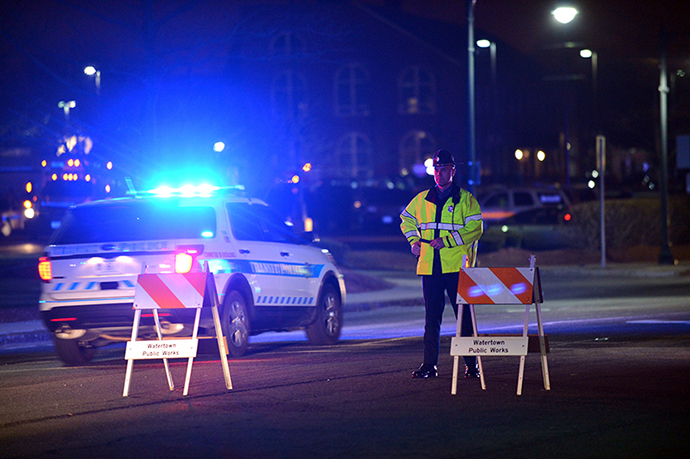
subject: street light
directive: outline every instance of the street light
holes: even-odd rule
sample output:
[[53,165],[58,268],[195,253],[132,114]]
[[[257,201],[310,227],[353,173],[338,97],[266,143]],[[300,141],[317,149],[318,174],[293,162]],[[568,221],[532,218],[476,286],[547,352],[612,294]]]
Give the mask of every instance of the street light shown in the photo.
[[585,59],[592,59],[592,70],[593,86],[595,101],[595,109],[596,107],[598,87],[598,54],[590,49],[581,49],[580,52],[580,56]]
[[491,72],[492,84],[495,88],[496,85],[496,79],[497,75],[496,68],[497,52],[496,43],[491,41],[487,39],[479,39],[476,43],[477,47],[484,49],[489,48],[490,52]]
[[93,66],[88,66],[84,68],[84,73],[89,76],[94,76],[95,74],[95,82],[97,94],[101,95],[100,94],[101,78],[101,72]]
[[70,110],[76,106],[76,102],[73,100],[69,101],[61,101],[58,103],[58,107],[63,109],[66,119],[69,120],[69,118]]
[[[552,11],[552,14],[557,22],[561,24],[568,24],[573,21],[579,12],[576,8],[565,6],[559,7]],[[569,120],[568,114],[566,111],[566,126],[564,143],[565,155],[565,175],[566,187],[570,188],[570,145],[568,128]],[[566,43],[565,47],[569,48],[575,45],[574,43]]]
[[560,7],[551,12],[552,14],[557,21],[562,24],[567,24],[571,22],[575,17],[578,13],[578,10],[572,7]]

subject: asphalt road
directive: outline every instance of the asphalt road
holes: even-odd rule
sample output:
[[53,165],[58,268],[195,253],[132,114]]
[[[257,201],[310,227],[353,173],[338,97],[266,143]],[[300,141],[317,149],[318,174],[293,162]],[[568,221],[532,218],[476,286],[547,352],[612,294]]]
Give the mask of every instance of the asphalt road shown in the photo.
[[275,458],[426,457],[685,457],[690,443],[689,371],[690,349],[687,336],[656,336],[651,339],[593,341],[572,336],[563,339],[553,336],[549,361],[552,389],[544,391],[538,357],[528,356],[523,396],[515,395],[518,357],[485,358],[487,389],[482,391],[478,381],[461,381],[457,396],[450,396],[451,357],[442,354],[439,379],[424,381],[410,379],[410,364],[420,358],[419,338],[348,341],[328,348],[316,348],[303,343],[268,343],[255,346],[252,356],[230,362],[234,388],[229,392],[224,386],[219,360],[205,356],[194,363],[189,396],[182,397],[185,364],[178,361],[171,366],[177,389],[168,391],[161,362],[135,363],[130,396],[122,398],[125,364],[118,351],[86,368],[64,368],[50,355],[41,353],[19,354],[4,362],[1,382],[0,457],[181,457]]
[[[482,391],[478,380],[460,382],[457,396],[450,395],[452,361],[448,349],[453,328],[452,315],[446,314],[439,378],[426,381],[412,380],[409,372],[421,362],[421,307],[402,306],[347,313],[343,341],[333,347],[311,347],[300,332],[259,335],[247,357],[230,361],[234,389],[225,390],[220,362],[213,354],[202,354],[195,362],[188,396],[182,396],[186,363],[177,359],[172,366],[176,390],[168,390],[161,361],[135,362],[129,397],[122,398],[125,370],[122,347],[102,350],[93,364],[82,368],[64,368],[46,344],[0,353],[0,457],[129,457],[326,458],[577,457],[686,457],[690,441],[690,295],[687,278],[581,275],[544,269],[545,297],[543,312],[551,349],[548,359],[552,390],[544,390],[539,355],[528,354],[523,395],[516,396],[519,357],[484,358],[487,389]],[[524,311],[500,306],[477,310],[480,332],[504,332],[519,329]]]

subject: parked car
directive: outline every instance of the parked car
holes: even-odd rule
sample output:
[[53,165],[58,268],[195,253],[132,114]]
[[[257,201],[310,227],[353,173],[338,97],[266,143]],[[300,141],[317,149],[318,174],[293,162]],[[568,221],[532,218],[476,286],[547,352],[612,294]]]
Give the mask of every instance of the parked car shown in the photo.
[[[97,348],[130,338],[134,313],[132,309],[138,274],[145,268],[150,273],[201,271],[206,262],[214,276],[219,297],[221,321],[230,353],[238,357],[247,351],[249,336],[266,331],[304,329],[310,341],[316,344],[332,344],[338,340],[342,326],[342,308],[346,294],[343,278],[328,251],[312,245],[294,233],[262,200],[224,194],[188,197],[176,196],[156,196],[121,198],[80,204],[69,209],[39,261],[39,272],[43,282],[39,308],[46,326],[54,333],[56,354],[67,364],[84,364],[91,360]],[[193,309],[169,309],[162,314],[164,333],[171,336],[189,334],[194,315]],[[155,337],[154,319],[142,314],[141,331],[143,337]],[[199,330],[213,332],[212,316],[204,307]]]
[[512,216],[502,220],[485,224],[485,229],[480,241],[480,250],[487,251],[497,250],[506,247],[512,247],[533,250],[549,250],[569,247],[574,245],[572,214],[554,207],[543,207],[519,212]]
[[493,222],[505,219],[523,211],[542,208],[550,208],[562,211],[567,210],[571,207],[571,203],[568,197],[564,191],[560,189],[522,188],[499,188],[478,197],[481,208],[484,222]]

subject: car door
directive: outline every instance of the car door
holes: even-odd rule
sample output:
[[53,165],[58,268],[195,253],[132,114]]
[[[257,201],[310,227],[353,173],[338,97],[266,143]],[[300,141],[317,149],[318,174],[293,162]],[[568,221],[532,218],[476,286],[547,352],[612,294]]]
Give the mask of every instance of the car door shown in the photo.
[[259,202],[254,203],[250,202],[231,202],[226,204],[232,232],[237,245],[239,268],[245,274],[252,285],[255,304],[264,306],[297,305],[313,304],[314,300],[308,293],[308,277],[310,270],[305,259],[295,247],[287,233],[284,223],[280,222],[265,204]]

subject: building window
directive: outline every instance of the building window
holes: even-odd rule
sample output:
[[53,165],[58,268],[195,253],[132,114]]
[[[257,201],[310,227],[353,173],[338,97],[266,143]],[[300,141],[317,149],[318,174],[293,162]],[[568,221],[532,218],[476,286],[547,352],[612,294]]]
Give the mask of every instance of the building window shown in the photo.
[[410,132],[402,138],[400,145],[400,152],[399,170],[402,176],[414,173],[423,177],[426,173],[423,164],[426,158],[432,158],[437,149],[436,142],[432,135],[425,131],[419,130],[415,130]]
[[291,32],[285,32],[274,37],[270,44],[270,55],[283,55],[287,56],[304,54],[305,48],[304,40],[298,35]]
[[404,114],[434,114],[436,111],[436,93],[435,78],[431,73],[416,67],[411,67],[404,70],[399,78],[399,113]]
[[370,112],[369,83],[369,74],[361,65],[355,64],[350,64],[337,70],[335,81],[336,102],[335,111],[337,116],[368,116]]
[[338,178],[356,180],[365,180],[373,178],[373,166],[372,161],[373,155],[373,151],[370,140],[363,134],[355,132],[351,132],[343,137],[337,142],[333,157],[329,163],[330,175]]
[[306,83],[304,77],[292,70],[287,70],[278,74],[274,79],[272,83],[272,97],[273,113],[290,119],[306,116],[307,112],[306,89]]

